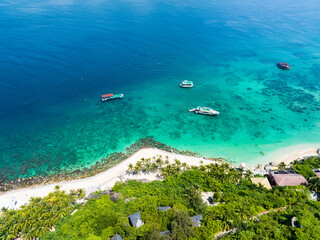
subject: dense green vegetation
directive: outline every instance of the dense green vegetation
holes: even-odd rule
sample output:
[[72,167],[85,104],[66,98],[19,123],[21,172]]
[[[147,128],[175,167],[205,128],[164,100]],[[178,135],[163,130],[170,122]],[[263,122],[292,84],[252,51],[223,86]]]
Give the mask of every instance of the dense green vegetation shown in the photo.
[[313,170],[314,169],[319,169],[320,167],[320,157],[309,157],[311,158],[304,159],[300,161],[296,160],[293,163],[293,167],[295,171],[303,176],[307,179],[308,183],[308,185],[307,185],[309,189],[317,192],[320,193],[320,178],[316,177],[316,175]]
[[[261,212],[306,201],[308,191],[304,186],[294,187],[276,187],[271,190],[252,184],[247,175],[242,172],[231,167],[227,164],[218,165],[214,164],[197,167],[181,172],[176,170],[178,165],[168,167],[175,170],[165,171],[161,174],[168,176],[162,181],[155,181],[148,183],[143,183],[135,181],[131,181],[116,184],[112,190],[119,192],[121,197],[116,202],[112,202],[108,196],[102,196],[98,199],[90,199],[79,211],[60,220],[56,226],[56,231],[48,233],[41,239],[108,239],[117,233],[126,239],[162,239],[158,232],[170,230],[170,239],[214,239],[215,234],[221,231],[241,226],[245,220]],[[139,228],[131,227],[126,216],[141,211],[141,218],[145,224]],[[202,201],[200,192],[212,192],[213,201],[220,204],[216,206],[206,206]],[[199,228],[191,227],[190,217],[198,214],[203,214],[203,220]],[[157,206],[172,206],[168,211],[162,212],[157,210]],[[165,165],[163,169],[168,169]],[[132,199],[126,202],[128,198]]]
[[[258,221],[253,219],[245,222],[238,227],[238,231],[234,234],[224,236],[223,240],[249,240],[272,239],[304,240],[311,240],[320,239],[320,202],[307,202],[303,204],[298,204],[278,212],[272,212],[266,215],[261,216]],[[293,225],[295,227],[292,227],[292,220],[295,216],[296,220]]]
[[[223,231],[234,230],[228,234],[222,236],[223,239],[316,239],[320,234],[320,202],[309,200],[309,189],[319,190],[320,183],[319,178],[308,177],[310,184],[306,186],[288,187],[274,187],[270,190],[258,185],[253,184],[250,180],[250,174],[226,164],[214,164],[190,167],[176,160],[174,164],[158,159],[143,159],[134,166],[129,164],[129,174],[138,174],[142,172],[154,172],[159,171],[159,176],[164,180],[145,183],[137,181],[118,182],[112,189],[119,196],[118,200],[111,201],[109,195],[100,196],[103,192],[99,191],[92,195],[100,197],[88,200],[83,206],[75,204],[76,199],[83,195],[83,191],[66,193],[58,189],[43,199],[38,198],[32,199],[31,203],[18,210],[6,210],[0,219],[0,239],[12,239],[19,234],[25,239],[32,239],[36,237],[47,240],[52,239],[83,239],[106,240],[117,234],[126,239],[188,239],[192,240],[201,239],[214,239],[216,234]],[[144,223],[140,228],[132,227],[129,222],[128,216],[141,210],[141,218]],[[312,159],[301,163],[295,162],[294,167],[298,171],[306,169],[305,165],[313,169],[318,160]],[[192,227],[191,217],[199,214],[203,216],[201,227]],[[205,191],[211,198],[212,206],[204,203],[201,196]],[[158,211],[158,206],[171,206],[168,211]],[[170,230],[169,236],[160,236],[160,232]],[[290,226],[292,217],[296,218],[295,227]],[[49,231],[54,226],[54,231]],[[75,209],[79,210],[71,214]]]
[[31,198],[30,203],[21,207],[19,210],[12,210],[2,209],[3,212],[0,219],[0,239],[4,239],[6,240],[13,239],[19,236],[26,240],[38,238],[42,236],[54,226],[57,221],[73,211],[76,207],[75,201],[84,196],[84,192],[81,189],[77,191],[72,191],[68,194],[63,191],[60,191],[58,186],[56,186],[55,191],[43,198]]
[[319,169],[320,167],[320,157],[309,157],[311,158],[304,159],[300,161],[296,160],[293,163],[293,167],[296,172],[303,176],[308,180],[313,177],[316,176],[315,173],[311,170],[315,169]]

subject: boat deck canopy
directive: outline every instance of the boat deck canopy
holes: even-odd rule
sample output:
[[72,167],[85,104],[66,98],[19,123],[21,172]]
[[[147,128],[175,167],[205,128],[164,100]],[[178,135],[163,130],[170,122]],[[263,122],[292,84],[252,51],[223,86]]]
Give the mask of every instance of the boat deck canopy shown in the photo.
[[109,94],[107,94],[100,96],[103,98],[109,97],[113,97],[113,93]]
[[185,80],[181,83],[186,84],[192,84],[192,81]]

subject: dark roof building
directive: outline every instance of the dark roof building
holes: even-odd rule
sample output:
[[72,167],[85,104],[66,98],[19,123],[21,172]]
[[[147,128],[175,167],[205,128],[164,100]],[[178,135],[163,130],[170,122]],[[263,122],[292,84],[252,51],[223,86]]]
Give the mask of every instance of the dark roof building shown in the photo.
[[138,212],[128,216],[128,218],[130,222],[130,223],[133,227],[137,227],[138,228],[144,224],[141,219],[141,215],[140,217],[141,211]]
[[306,179],[302,176],[298,174],[293,170],[282,170],[278,171],[270,171],[269,175],[270,181],[272,184],[280,186],[294,186],[298,185],[307,184],[307,183]]
[[158,207],[157,209],[160,211],[166,211],[172,207],[168,206],[165,206],[167,207]]
[[119,234],[115,234],[111,239],[112,240],[123,240],[121,236]]
[[198,215],[191,217],[192,222],[192,226],[195,227],[199,227],[201,226],[201,222],[203,218],[201,214],[199,215]]

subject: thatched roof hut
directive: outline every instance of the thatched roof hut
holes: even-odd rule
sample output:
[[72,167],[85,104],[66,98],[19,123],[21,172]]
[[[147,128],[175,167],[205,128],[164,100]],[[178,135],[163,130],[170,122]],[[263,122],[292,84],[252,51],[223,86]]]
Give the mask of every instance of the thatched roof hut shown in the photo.
[[264,187],[268,189],[271,189],[272,188],[269,182],[268,178],[258,177],[254,177],[256,178],[251,178],[252,183],[253,183],[257,185],[261,184]]
[[281,186],[294,186],[298,185],[307,184],[308,183],[306,179],[301,175],[297,174],[294,170],[282,170],[278,171],[270,171],[269,176],[271,182],[276,185]]

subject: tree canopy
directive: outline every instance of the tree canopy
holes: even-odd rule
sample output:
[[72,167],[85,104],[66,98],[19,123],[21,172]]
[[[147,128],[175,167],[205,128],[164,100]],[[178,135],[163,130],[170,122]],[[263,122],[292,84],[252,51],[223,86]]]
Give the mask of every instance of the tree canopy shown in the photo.
[[[112,190],[120,197],[116,200],[100,191],[96,193],[98,198],[89,199],[84,205],[74,203],[83,195],[82,191],[72,191],[68,194],[58,188],[44,198],[35,198],[27,205],[18,210],[6,210],[0,218],[0,239],[13,239],[18,236],[24,239],[83,239],[106,240],[118,233],[123,239],[168,239],[173,240],[188,239],[192,240],[201,239],[214,239],[217,233],[224,231],[231,231],[221,237],[225,239],[315,239],[319,236],[320,210],[319,202],[309,200],[310,186],[288,186],[284,187],[276,186],[269,190],[260,185],[253,184],[250,179],[250,174],[234,168],[227,163],[196,166],[189,167],[177,160],[172,164],[159,158],[154,160],[148,159],[143,159],[135,165],[128,165],[130,174],[137,174],[149,171],[158,171],[162,179],[145,183],[134,180],[116,183]],[[139,228],[131,226],[127,216],[141,211],[141,220],[145,223]],[[304,169],[306,165],[313,168],[317,162],[294,163],[300,169]],[[194,227],[191,217],[201,214],[200,226]],[[310,177],[313,188],[318,190],[320,185],[319,179]],[[203,192],[211,198],[210,204],[203,196]],[[157,208],[166,206],[171,207],[164,212]],[[293,227],[291,222],[295,216],[296,221]]]

